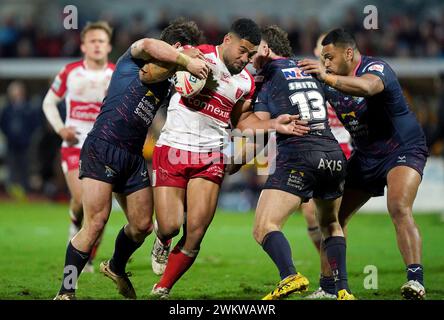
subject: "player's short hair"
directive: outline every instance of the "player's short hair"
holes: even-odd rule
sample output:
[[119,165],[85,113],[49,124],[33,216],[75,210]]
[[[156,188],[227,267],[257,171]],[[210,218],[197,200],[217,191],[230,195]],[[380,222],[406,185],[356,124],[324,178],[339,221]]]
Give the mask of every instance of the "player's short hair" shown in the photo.
[[356,41],[354,37],[350,32],[346,30],[341,28],[337,28],[327,33],[327,34],[324,38],[321,44],[324,46],[331,44],[335,46],[347,47],[351,47],[355,50],[357,48],[356,43]]
[[262,40],[266,42],[269,48],[276,54],[283,57],[291,57],[293,54],[289,39],[288,38],[288,33],[276,25],[273,25],[262,28],[261,32],[262,36]]
[[235,34],[239,36],[240,38],[248,41],[254,45],[259,45],[261,38],[261,32],[259,27],[253,20],[246,18],[241,18],[235,21],[234,21],[230,28],[230,32]]
[[88,22],[84,28],[82,30],[80,35],[81,41],[83,43],[86,33],[92,30],[102,30],[107,34],[110,41],[111,41],[113,29],[111,27],[106,21],[98,21],[94,22]]
[[181,17],[173,21],[161,32],[160,39],[166,42],[171,45],[173,45],[178,42],[182,45],[189,45],[196,46],[202,43],[203,39],[203,33],[198,27],[195,21],[189,21]]

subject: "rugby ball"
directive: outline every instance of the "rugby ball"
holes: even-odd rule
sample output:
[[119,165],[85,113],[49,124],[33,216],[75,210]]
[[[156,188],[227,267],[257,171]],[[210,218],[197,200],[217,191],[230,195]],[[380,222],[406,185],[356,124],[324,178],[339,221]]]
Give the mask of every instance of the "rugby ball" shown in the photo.
[[174,86],[176,91],[182,96],[186,98],[192,97],[198,94],[204,87],[206,83],[206,79],[200,79],[195,76],[188,71],[184,70],[178,70],[173,77]]

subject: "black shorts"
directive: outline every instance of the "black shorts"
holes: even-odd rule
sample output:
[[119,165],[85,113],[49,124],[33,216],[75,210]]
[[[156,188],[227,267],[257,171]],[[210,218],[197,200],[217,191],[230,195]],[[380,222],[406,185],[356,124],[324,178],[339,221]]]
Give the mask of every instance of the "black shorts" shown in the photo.
[[320,151],[288,152],[279,152],[276,159],[276,167],[275,172],[268,177],[263,189],[275,189],[284,191],[299,196],[306,202],[311,198],[315,198],[327,200],[332,200],[341,197],[343,192],[347,161],[341,149],[338,146],[338,150],[326,152]]
[[345,188],[362,190],[370,193],[372,197],[384,196],[384,189],[387,184],[387,176],[389,171],[393,168],[399,166],[407,166],[415,169],[422,177],[428,154],[427,146],[415,146],[413,147],[405,147],[399,148],[389,155],[377,158],[368,157],[356,151],[349,160],[346,179]]
[[99,138],[88,136],[85,141],[80,154],[79,175],[80,179],[87,177],[93,179],[102,181],[113,185],[113,191],[119,193],[127,195],[139,190],[150,186],[150,180],[146,162],[142,155],[138,155],[127,151]]

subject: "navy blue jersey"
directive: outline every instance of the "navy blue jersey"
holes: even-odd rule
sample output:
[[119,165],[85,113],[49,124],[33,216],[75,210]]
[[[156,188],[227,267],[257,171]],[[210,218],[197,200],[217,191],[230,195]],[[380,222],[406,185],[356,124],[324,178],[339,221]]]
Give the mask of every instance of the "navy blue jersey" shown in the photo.
[[153,84],[146,84],[141,81],[139,77],[139,71],[147,61],[140,59],[132,58],[130,48],[119,58],[109,86],[107,95],[104,100],[101,110],[89,135],[105,140],[110,143],[136,154],[142,154],[142,150],[146,135],[154,117],[158,109],[166,100],[170,91],[171,85],[168,80]]
[[300,150],[320,150],[324,151],[335,150],[339,147],[329,127],[327,109],[322,84],[315,78],[305,73],[297,67],[297,62],[291,59],[281,58],[267,63],[261,71],[255,76],[256,86],[256,97],[253,108],[255,112],[262,111],[269,112],[272,119],[284,114],[299,115],[301,119],[307,120],[311,130],[308,134],[301,137],[281,134],[277,133],[277,143],[279,148],[288,148]]
[[361,55],[361,61],[356,71],[356,77],[365,74],[372,74],[377,76],[383,81],[384,87],[383,91],[371,97],[356,97],[342,93],[331,87],[325,85],[325,96],[335,110],[339,119],[352,136],[356,151],[371,157],[382,157],[391,153],[399,147],[418,146],[426,146],[425,137],[421,127],[406,101],[395,73],[388,64],[380,59]]

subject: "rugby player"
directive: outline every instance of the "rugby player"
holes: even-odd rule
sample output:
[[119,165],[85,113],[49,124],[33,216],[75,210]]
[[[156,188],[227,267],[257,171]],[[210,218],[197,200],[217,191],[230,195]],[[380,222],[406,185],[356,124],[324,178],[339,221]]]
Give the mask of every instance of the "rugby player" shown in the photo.
[[191,58],[176,49],[184,45],[198,45],[202,34],[194,22],[177,20],[164,29],[159,40],[147,38],[136,41],[119,59],[102,107],[92,130],[87,137],[81,152],[79,176],[82,180],[83,201],[85,220],[81,229],[68,245],[66,253],[64,274],[61,288],[55,299],[60,300],[75,300],[75,281],[88,260],[93,245],[101,233],[108,219],[112,204],[111,197],[114,192],[129,222],[120,231],[116,239],[114,253],[111,259],[100,264],[100,271],[115,282],[120,293],[127,298],[136,299],[136,293],[125,271],[127,261],[135,250],[140,247],[146,237],[152,230],[152,192],[146,164],[141,153],[147,132],[158,109],[165,102],[170,90],[170,82],[166,80],[157,82],[162,74],[165,79],[171,74],[169,66],[165,66],[166,73],[160,74],[147,63],[158,61],[185,68],[199,78],[207,77],[209,69],[204,60],[200,59],[197,50],[189,52],[197,58]]
[[[250,100],[254,90],[254,80],[245,68],[256,51],[261,37],[259,28],[253,20],[243,18],[235,21],[224,38],[223,43],[217,46],[209,45],[202,45],[197,48],[203,52],[211,70],[205,86],[199,94],[190,98],[185,98],[176,93],[170,101],[166,122],[155,147],[153,158],[153,181],[158,240],[154,242],[152,264],[166,262],[156,258],[156,252],[169,252],[170,239],[178,234],[184,221],[184,208],[186,200],[187,213],[184,234],[170,253],[161,279],[153,286],[152,295],[162,299],[168,297],[173,286],[194,262],[199,252],[201,242],[214,216],[221,183],[224,177],[224,161],[222,151],[228,140],[227,128],[230,121],[235,125],[242,117],[242,113],[250,109]],[[292,132],[293,128],[291,124],[292,118],[288,115],[284,115],[280,119],[261,123],[263,127]],[[163,246],[164,250],[158,250],[157,246]]]
[[[309,280],[295,269],[290,246],[281,230],[288,217],[303,203],[313,198],[316,209],[317,221],[323,237],[330,266],[335,276],[335,282],[338,300],[354,300],[347,282],[345,238],[337,216],[343,190],[346,166],[346,158],[328,126],[327,108],[321,83],[310,75],[303,73],[294,60],[289,58],[292,54],[290,45],[286,32],[274,25],[264,28],[258,51],[253,60],[254,67],[260,71],[256,77],[257,97],[253,105],[254,115],[263,120],[277,117],[282,114],[298,114],[302,120],[307,120],[310,131],[306,135],[299,137],[277,133],[277,148],[276,169],[269,176],[263,188],[257,205],[253,235],[255,239],[272,259],[279,271],[281,280],[275,289],[265,296],[263,300],[274,300],[283,298],[292,293],[308,290]],[[243,130],[254,126],[249,117],[239,123],[238,127]]]
[[[327,109],[329,124],[331,130],[335,138],[338,142],[347,160],[350,158],[352,150],[351,141],[351,137],[338,118],[334,110],[327,101]],[[319,288],[311,294],[306,297],[308,299],[336,299],[336,292],[334,279],[331,273],[330,267],[327,260],[323,259],[320,276]],[[309,236],[319,253],[321,248],[322,236],[316,221],[315,212],[315,206],[313,200],[311,200],[301,205],[301,210],[307,224],[307,229]],[[316,46],[313,51],[315,57],[319,58],[322,50],[322,41],[327,33],[323,33],[317,38]]]
[[[112,29],[104,20],[92,23],[88,23],[81,32],[81,50],[84,55],[84,59],[66,65],[55,78],[43,101],[43,111],[48,121],[56,132],[60,135],[63,141],[61,149],[61,163],[65,178],[71,197],[69,212],[71,221],[68,242],[80,230],[83,218],[82,195],[81,183],[79,177],[79,165],[80,151],[88,133],[92,128],[95,120],[100,111],[101,105],[110,81],[115,65],[107,61],[111,48],[110,42],[112,34]],[[94,272],[92,261],[96,255],[99,239],[91,251],[90,259],[85,267],[84,272]],[[66,118],[64,123],[56,105],[65,99],[66,109]]]
[[372,197],[384,195],[384,189],[387,185],[387,207],[396,231],[397,243],[406,267],[407,281],[401,287],[401,293],[404,299],[424,300],[425,292],[421,259],[422,251],[422,242],[419,230],[413,218],[412,208],[422,177],[428,154],[425,137],[420,125],[407,103],[396,75],[390,66],[384,61],[378,58],[361,55],[352,34],[342,29],[335,29],[328,33],[322,42],[322,63],[316,60],[306,59],[299,62],[299,66],[307,73],[315,74],[317,78],[326,84],[325,90],[326,98],[335,110],[338,117],[352,136],[355,148],[348,164],[344,195],[339,213],[339,221],[344,228],[353,215]]

